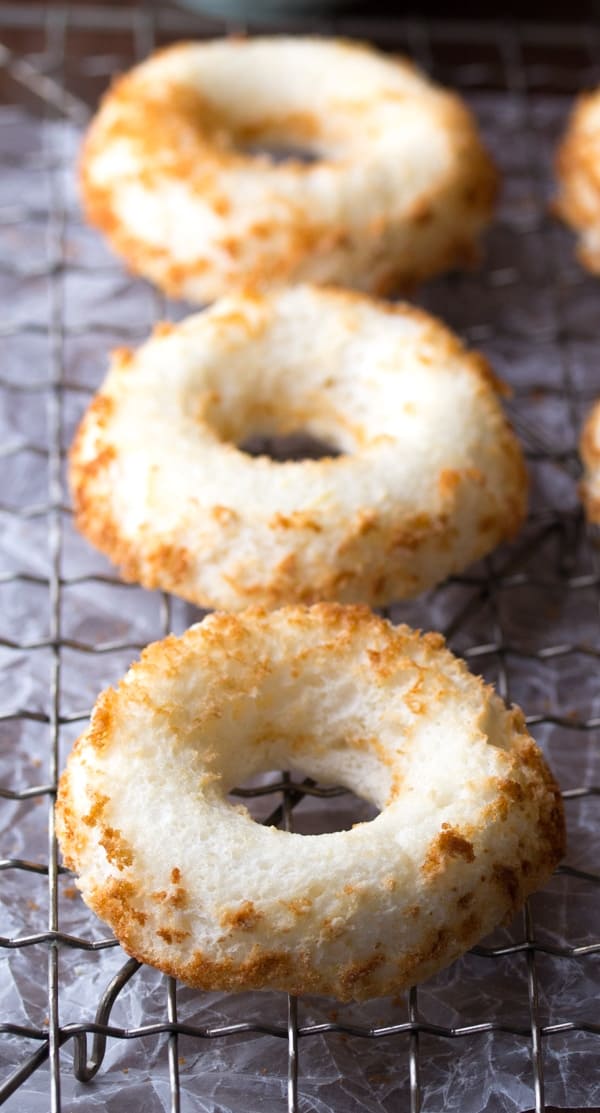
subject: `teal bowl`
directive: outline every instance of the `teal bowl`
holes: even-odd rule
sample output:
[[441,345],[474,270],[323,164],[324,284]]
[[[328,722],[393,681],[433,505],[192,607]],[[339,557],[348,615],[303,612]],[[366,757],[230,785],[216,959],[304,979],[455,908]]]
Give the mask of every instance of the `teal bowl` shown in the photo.
[[358,6],[361,0],[255,0],[251,3],[246,0],[178,0],[179,4],[198,13],[249,27],[264,24],[272,26],[284,26],[287,22],[309,21],[313,22],[336,15],[341,15],[349,10]]

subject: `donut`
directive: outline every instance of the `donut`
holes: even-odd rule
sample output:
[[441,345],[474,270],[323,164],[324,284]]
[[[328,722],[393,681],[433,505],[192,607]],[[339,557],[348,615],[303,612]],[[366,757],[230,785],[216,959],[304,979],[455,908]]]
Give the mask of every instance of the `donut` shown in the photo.
[[588,519],[593,523],[600,524],[600,399],[592,408],[583,427],[580,444],[580,452],[584,470],[584,476],[581,486],[581,492]]
[[376,293],[407,286],[454,265],[473,261],[479,236],[492,215],[497,175],[481,144],[473,117],[459,98],[433,85],[408,62],[391,59],[365,46],[344,41],[298,37],[267,37],[181,44],[159,52],[114,83],[104,99],[85,140],[81,168],[83,204],[89,220],[100,228],[132,269],[171,294],[200,304],[249,285],[262,290],[291,282],[338,283]]
[[[89,727],[74,748],[60,782],[57,806],[58,835],[66,864],[76,872],[84,900],[112,928],[126,952],[197,988],[218,990],[275,989],[357,1000],[394,993],[426,978],[451,961],[519,907],[530,892],[542,885],[564,852],[564,820],[559,790],[518,709],[507,710],[497,695],[444,648],[443,637],[394,626],[361,607],[323,604],[267,612],[254,607],[238,615],[213,614],[183,634],[151,645],[117,687],[100,696]],[[256,824],[245,807],[227,800],[233,787],[264,771],[284,768],[327,784],[341,783],[380,809],[377,818],[344,831],[308,836]]]
[[577,255],[582,264],[593,273],[600,274],[600,88],[594,92],[578,98],[558,153],[557,166],[559,192],[554,209],[578,234],[579,238]]
[[[107,378],[85,415],[70,454],[70,477],[77,524],[87,538],[121,567],[124,578],[171,591],[198,605],[229,610],[331,600],[379,605],[418,593],[462,568],[517,531],[525,511],[526,485],[522,454],[502,412],[493,379],[481,355],[467,352],[445,327],[417,308],[377,303],[364,295],[314,287],[295,287],[265,295],[235,295],[176,325],[163,325],[139,351],[118,350]],[[326,441],[342,455],[279,462],[264,455],[253,456],[237,447],[253,434],[289,434],[299,430]]]

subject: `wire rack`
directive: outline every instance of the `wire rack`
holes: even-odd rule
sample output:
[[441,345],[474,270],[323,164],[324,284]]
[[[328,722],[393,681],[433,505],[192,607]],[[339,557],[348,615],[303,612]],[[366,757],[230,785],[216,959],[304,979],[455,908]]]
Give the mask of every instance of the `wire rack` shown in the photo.
[[[423,290],[420,301],[485,350],[514,389],[510,414],[526,447],[532,478],[532,512],[519,541],[417,603],[392,609],[390,616],[444,631],[453,648],[528,712],[528,721],[563,783],[571,838],[568,860],[545,893],[530,900],[522,918],[402,1001],[331,1010],[331,1003],[273,995],[195,995],[125,956],[81,904],[57,855],[52,807],[58,773],[98,689],[118,677],[144,643],[194,620],[192,608],[124,584],[73,532],[64,479],[65,452],[76,420],[101,377],[110,344],[140,341],[156,318],[179,313],[143,283],[130,281],[78,216],[74,194],[74,152],[90,108],[111,75],[162,42],[224,29],[169,7],[0,5],[2,80],[0,218],[0,325],[6,353],[0,373],[2,546],[0,654],[4,668],[0,688],[2,877],[0,1099],[16,1110],[154,1109],[331,1111],[515,1110],[598,1105],[598,972],[600,895],[597,739],[600,722],[600,564],[577,501],[577,439],[583,413],[600,387],[600,288],[573,262],[571,238],[548,215],[551,158],[573,92],[600,81],[598,32],[594,28],[406,21],[328,24],[316,30],[357,35],[409,53],[434,76],[471,98],[507,183],[482,272],[440,279]],[[332,792],[282,774],[261,790],[273,821],[290,829],[306,804]]]

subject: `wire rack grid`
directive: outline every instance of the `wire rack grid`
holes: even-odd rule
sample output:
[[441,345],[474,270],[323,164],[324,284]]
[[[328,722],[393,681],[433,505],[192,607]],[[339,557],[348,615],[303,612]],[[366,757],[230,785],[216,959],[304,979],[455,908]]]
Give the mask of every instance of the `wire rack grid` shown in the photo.
[[[595,680],[600,649],[600,564],[577,501],[577,438],[583,412],[600,388],[598,288],[573,262],[570,238],[548,215],[551,157],[573,92],[600,81],[595,28],[406,21],[331,24],[316,29],[356,35],[413,55],[431,74],[471,98],[507,181],[482,272],[441,279],[422,292],[421,301],[486,351],[514,388],[510,414],[526,446],[532,477],[532,512],[518,542],[416,603],[391,609],[390,616],[444,631],[451,644],[508,699],[523,702],[531,726],[562,780],[571,834],[569,857],[546,894],[530,900],[523,916],[433,982],[398,1002],[332,1011],[331,1003],[244,995],[201,1003],[198,996],[128,959],[81,905],[57,856],[52,806],[59,769],[98,689],[117,677],[145,642],[188,624],[197,615],[178,601],[120,584],[108,566],[88,550],[73,530],[64,480],[65,453],[75,422],[101,375],[109,345],[142,340],[155,318],[181,313],[142,283],[130,281],[80,221],[73,190],[74,152],[90,108],[110,76],[161,43],[186,35],[208,35],[224,29],[168,7],[0,5],[3,106],[0,112],[0,288],[4,288],[0,326],[6,346],[0,388],[5,477],[0,505],[3,522],[1,727],[2,872],[2,1100],[15,1110],[146,1109],[337,1111],[506,1110],[596,1105],[599,1024],[592,1005],[598,990],[598,785],[596,746],[600,712]],[[307,804],[333,792],[282,774],[246,798],[267,799],[269,821],[290,828]]]

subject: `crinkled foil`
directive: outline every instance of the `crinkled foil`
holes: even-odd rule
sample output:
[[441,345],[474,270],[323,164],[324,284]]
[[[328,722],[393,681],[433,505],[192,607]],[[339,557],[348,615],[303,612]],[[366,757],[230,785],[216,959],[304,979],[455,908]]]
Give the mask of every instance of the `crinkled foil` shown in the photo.
[[[64,454],[91,393],[102,380],[110,347],[143,339],[158,315],[180,315],[142,282],[133,280],[82,220],[77,206],[74,165],[79,138],[75,127],[12,107],[0,113],[0,280],[4,353],[0,375],[0,443],[3,453],[0,632],[2,733],[0,785],[12,791],[50,782],[54,675],[56,669],[61,766],[100,688],[117,680],[144,644],[199,618],[193,607],[115,581],[114,570],[77,535],[70,520],[66,485],[57,511],[52,478],[58,437]],[[514,389],[507,406],[528,452],[531,481],[531,518],[516,542],[420,600],[391,608],[393,619],[448,632],[450,644],[508,698],[520,703],[565,790],[600,784],[599,753],[593,722],[600,716],[598,559],[592,534],[583,524],[577,490],[577,436],[583,414],[600,387],[600,286],[574,262],[571,236],[548,215],[552,151],[565,121],[567,98],[542,94],[530,102],[527,121],[518,99],[500,94],[473,97],[483,131],[504,175],[504,189],[481,269],[430,283],[417,299],[486,353],[495,369]],[[582,1029],[597,1021],[600,888],[588,874],[598,870],[600,833],[597,796],[574,794],[566,803],[569,831],[568,866],[581,872],[558,875],[530,903],[530,923],[521,916],[484,943],[487,948],[508,947],[508,954],[469,954],[417,990],[416,1013],[425,1028],[414,1043],[425,1110],[458,1113],[510,1113],[534,1106],[531,993],[537,987],[546,1101],[556,1106],[600,1105],[596,1037]],[[279,1113],[287,1107],[287,1000],[280,994],[209,995],[178,986],[175,998],[178,1022],[201,1027],[244,1022],[278,1027],[279,1037],[250,1031],[213,1039],[181,1035],[175,1048],[183,1110],[201,1113]],[[408,1032],[375,1039],[333,1031],[299,1038],[299,1106],[303,1113],[389,1113],[410,1107]],[[109,1038],[103,1066],[89,1085],[74,1081],[72,1039],[66,1039],[60,1053],[62,1109],[150,1112],[171,1108],[168,1037],[155,1031],[131,1039]],[[44,1032],[50,1020],[46,943],[0,949],[1,1022]],[[101,995],[127,958],[117,946],[95,952],[62,946],[59,952],[59,1025],[92,1024]],[[50,905],[47,876],[12,867],[2,872],[0,935],[16,940],[48,929]],[[48,863],[48,796],[0,800],[2,857]],[[121,1031],[167,1022],[168,981],[144,967],[131,978],[114,1005],[109,1022]],[[312,998],[299,1001],[297,1022],[371,1026],[405,1023],[409,1017],[407,995],[352,1007]],[[89,941],[107,939],[107,929],[84,907],[70,876],[61,874],[58,884],[58,929]],[[30,1075],[6,1105],[9,1110],[47,1113],[51,1072],[46,1062]],[[4,1078],[35,1053],[41,1042],[6,1033],[0,1042]],[[298,812],[303,831],[323,828],[319,802],[306,801]],[[335,802],[340,824],[357,818],[356,802],[344,796]],[[56,613],[51,588],[57,560],[61,581]],[[572,958],[566,952],[581,946],[591,951]]]

